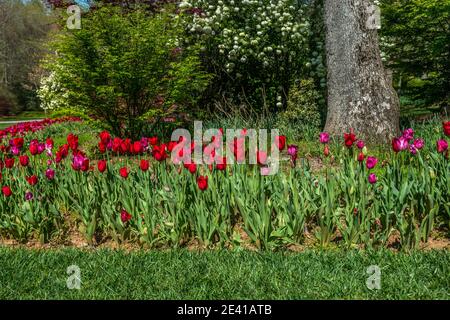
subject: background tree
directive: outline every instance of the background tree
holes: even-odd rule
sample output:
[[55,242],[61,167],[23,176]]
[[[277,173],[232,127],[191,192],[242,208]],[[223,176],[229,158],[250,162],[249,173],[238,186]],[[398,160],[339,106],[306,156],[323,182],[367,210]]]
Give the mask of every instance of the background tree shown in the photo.
[[382,27],[380,31],[382,48],[387,66],[394,71],[394,80],[403,105],[415,105],[421,108],[435,104],[439,107],[449,105],[450,91],[450,0],[381,0],[382,17]]
[[3,102],[3,114],[16,108],[20,110],[36,109],[38,105],[35,93],[37,83],[30,76],[35,71],[44,51],[43,43],[51,27],[51,17],[50,13],[45,11],[44,7],[40,1],[0,0],[0,98]]
[[325,130],[333,134],[338,135],[353,128],[360,138],[379,142],[388,140],[399,132],[399,104],[397,95],[392,86],[390,77],[386,73],[382,63],[378,42],[378,36],[376,28],[370,28],[367,24],[371,16],[368,7],[374,2],[367,0],[325,0],[324,8],[325,12],[328,91],[328,109]]

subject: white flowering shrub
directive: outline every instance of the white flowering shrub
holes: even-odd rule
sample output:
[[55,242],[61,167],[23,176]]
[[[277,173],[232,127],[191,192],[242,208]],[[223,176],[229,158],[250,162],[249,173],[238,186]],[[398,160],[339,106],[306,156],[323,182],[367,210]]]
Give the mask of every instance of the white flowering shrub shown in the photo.
[[62,88],[59,81],[58,81],[54,72],[53,71],[50,75],[41,79],[40,87],[37,91],[37,94],[40,100],[40,107],[46,111],[52,111],[56,109],[66,108],[70,108],[68,92]]
[[310,24],[308,20],[306,1],[292,0],[189,0],[181,3],[180,8],[191,15],[187,25],[188,32],[195,37],[194,41],[204,40],[204,60],[209,67],[216,75],[216,92],[222,94],[226,93],[240,100],[261,106],[265,102],[269,107],[279,109],[286,105],[287,97],[290,85],[297,79],[301,78],[302,73],[310,72],[311,65],[308,52],[308,44],[310,32]]

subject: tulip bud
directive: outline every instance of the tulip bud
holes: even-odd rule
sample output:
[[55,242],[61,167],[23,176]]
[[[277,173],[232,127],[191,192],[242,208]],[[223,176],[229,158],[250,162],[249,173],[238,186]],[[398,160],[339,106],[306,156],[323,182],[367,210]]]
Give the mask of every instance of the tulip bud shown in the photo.
[[365,157],[364,153],[362,152],[360,152],[358,156],[357,160],[360,162],[364,161]]
[[325,145],[324,149],[324,153],[325,157],[328,157],[329,155],[330,154],[328,145]]
[[430,176],[433,180],[434,178],[435,180],[436,176],[435,172],[431,169],[429,170]]
[[367,148],[365,145],[362,149],[363,154],[366,155],[367,155]]

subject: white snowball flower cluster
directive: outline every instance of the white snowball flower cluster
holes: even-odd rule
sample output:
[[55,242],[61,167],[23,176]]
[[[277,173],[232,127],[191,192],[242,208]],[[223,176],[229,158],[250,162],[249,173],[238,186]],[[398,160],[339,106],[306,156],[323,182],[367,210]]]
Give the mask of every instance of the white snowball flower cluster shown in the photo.
[[187,2],[182,2],[180,8],[191,10],[195,8],[201,9],[193,15],[191,22],[188,26],[188,30],[194,34],[203,35],[213,35],[218,51],[226,61],[225,66],[227,72],[236,74],[241,70],[240,66],[249,62],[257,62],[265,69],[282,69],[288,67],[290,62],[300,58],[304,53],[305,44],[309,31],[309,23],[303,13],[303,7],[298,5],[298,0],[191,0]]

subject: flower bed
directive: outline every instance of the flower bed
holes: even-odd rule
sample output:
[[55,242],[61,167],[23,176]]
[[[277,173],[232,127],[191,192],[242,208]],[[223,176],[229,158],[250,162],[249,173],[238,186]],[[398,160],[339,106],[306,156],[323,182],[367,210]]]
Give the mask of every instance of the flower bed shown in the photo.
[[[41,141],[34,139],[27,144],[20,135],[3,144],[0,163],[2,194],[0,198],[0,232],[3,237],[24,241],[34,237],[46,243],[69,220],[75,222],[89,244],[95,243],[94,239],[111,238],[119,243],[130,241],[151,247],[160,246],[176,247],[196,242],[203,246],[221,246],[252,245],[262,249],[267,249],[312,242],[325,246],[335,243],[348,247],[355,246],[374,247],[398,245],[405,249],[417,247],[421,241],[427,241],[433,231],[449,227],[450,210],[448,145],[445,139],[438,139],[435,150],[423,148],[424,144],[433,142],[414,137],[413,129],[408,129],[392,143],[392,151],[387,159],[378,159],[352,132],[344,134],[344,144],[330,143],[330,137],[325,132],[320,135],[320,142],[324,144],[324,167],[322,172],[313,172],[305,160],[298,158],[296,145],[286,145],[285,136],[277,137],[274,146],[288,156],[289,161],[278,174],[264,176],[266,155],[258,151],[258,163],[254,165],[231,164],[226,162],[204,165],[175,163],[170,160],[170,154],[183,140],[162,143],[155,137],[135,141],[111,137],[106,131],[100,134],[98,148],[101,160],[90,160],[79,147],[77,135],[69,134],[65,145],[55,146],[51,137]],[[326,165],[335,154],[339,158],[336,165]],[[231,147],[236,158],[240,155],[234,144],[240,142],[239,137]],[[444,126],[444,134],[450,136],[448,121]]]

